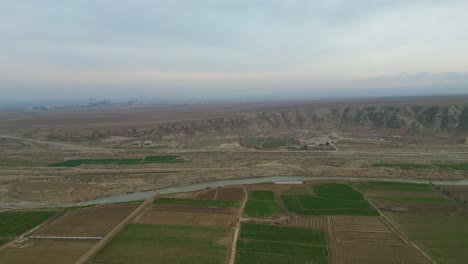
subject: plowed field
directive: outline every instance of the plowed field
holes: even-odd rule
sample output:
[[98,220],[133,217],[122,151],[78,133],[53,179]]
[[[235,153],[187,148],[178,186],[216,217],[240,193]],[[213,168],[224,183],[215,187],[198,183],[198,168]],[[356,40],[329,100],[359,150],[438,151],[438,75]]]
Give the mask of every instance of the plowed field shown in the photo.
[[160,207],[162,206],[151,205],[144,210],[135,220],[136,223],[148,224],[171,225],[183,225],[206,226],[231,227],[235,225],[237,218],[234,210],[227,208],[213,208],[189,206],[173,206],[172,208],[169,206]]
[[80,237],[102,237],[129,214],[133,210],[138,206],[134,204],[112,204],[110,205],[106,205],[82,209],[74,211],[68,211],[62,216],[58,218],[36,231],[33,235],[38,236],[57,236]]
[[79,259],[84,254],[97,242],[95,241],[80,241],[76,240],[70,241],[58,240],[30,240],[16,248],[10,247],[0,251],[0,263],[23,264],[58,264],[73,263]]
[[288,225],[296,227],[297,227],[326,230],[327,228],[327,217],[325,216],[293,216],[292,215],[291,220],[288,224]]

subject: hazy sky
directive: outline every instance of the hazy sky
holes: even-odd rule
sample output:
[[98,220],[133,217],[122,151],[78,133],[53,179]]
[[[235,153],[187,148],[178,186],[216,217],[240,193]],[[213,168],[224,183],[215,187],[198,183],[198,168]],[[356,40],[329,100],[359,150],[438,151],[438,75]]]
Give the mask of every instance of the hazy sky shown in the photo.
[[387,87],[388,79],[374,76],[427,72],[437,74],[447,72],[468,73],[468,0],[326,0],[126,0],[17,0],[2,2],[0,13],[0,100],[86,97],[188,97],[214,94],[221,96],[286,91],[318,92],[330,89],[360,89],[370,78],[376,87]]

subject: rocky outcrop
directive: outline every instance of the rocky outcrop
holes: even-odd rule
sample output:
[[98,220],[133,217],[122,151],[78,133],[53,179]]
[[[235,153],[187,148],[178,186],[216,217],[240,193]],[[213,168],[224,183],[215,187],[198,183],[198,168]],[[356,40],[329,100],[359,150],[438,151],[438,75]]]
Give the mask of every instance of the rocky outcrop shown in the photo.
[[317,110],[310,108],[299,108],[273,111],[243,112],[230,115],[215,119],[166,123],[144,128],[129,128],[85,129],[81,130],[61,128],[57,128],[32,134],[45,136],[48,140],[71,141],[89,141],[102,139],[111,136],[139,137],[148,135],[191,134],[199,132],[244,130],[249,129],[261,132],[279,129],[320,129],[335,130],[341,127],[354,126],[360,126],[378,128],[406,129],[412,131],[432,130],[436,131],[453,130],[468,131],[468,106],[451,105],[447,106],[369,106],[334,108]]

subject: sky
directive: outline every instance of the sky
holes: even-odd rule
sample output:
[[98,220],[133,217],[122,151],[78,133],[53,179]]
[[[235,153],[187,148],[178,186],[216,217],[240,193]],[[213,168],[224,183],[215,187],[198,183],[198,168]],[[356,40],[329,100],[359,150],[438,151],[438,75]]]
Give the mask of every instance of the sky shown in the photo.
[[[415,93],[428,86],[448,84],[447,93],[460,91],[460,84],[468,84],[468,1],[462,0],[268,0],[60,0],[16,0],[2,2],[0,13],[0,102],[19,100],[53,100],[96,97],[105,98],[159,98],[163,99],[218,98],[242,98],[277,95],[305,94],[312,95],[348,93],[363,94],[370,89],[402,90],[396,87],[414,87]],[[453,83],[458,89],[452,90]]]

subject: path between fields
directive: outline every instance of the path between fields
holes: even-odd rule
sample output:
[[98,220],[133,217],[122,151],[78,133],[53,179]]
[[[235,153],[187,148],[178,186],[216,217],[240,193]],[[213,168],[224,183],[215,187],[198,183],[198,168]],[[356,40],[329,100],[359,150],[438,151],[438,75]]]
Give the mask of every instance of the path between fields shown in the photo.
[[235,259],[237,242],[239,235],[241,222],[243,213],[246,203],[248,196],[248,195],[245,185],[243,188],[244,194],[244,198],[242,202],[242,204],[239,210],[237,223],[236,224],[235,228],[234,235],[231,247],[231,253],[229,261],[229,264],[234,264]]
[[418,246],[412,241],[405,236],[399,229],[394,227],[390,219],[388,219],[374,203],[368,201],[378,212],[384,221],[387,226],[401,239],[403,240],[403,242],[410,246],[411,246],[418,250],[422,255],[428,259],[431,263],[436,264],[436,262]]
[[152,204],[159,195],[157,192],[156,194],[148,198],[143,202],[134,210],[118,224],[109,232],[85,254],[74,264],[83,264],[88,263],[89,260],[96,255],[99,250],[101,249],[112,239],[138,214],[148,205]]

